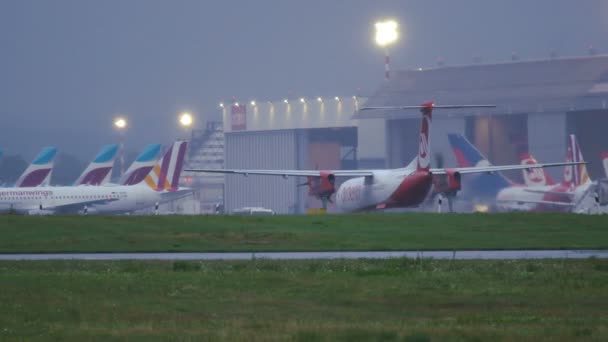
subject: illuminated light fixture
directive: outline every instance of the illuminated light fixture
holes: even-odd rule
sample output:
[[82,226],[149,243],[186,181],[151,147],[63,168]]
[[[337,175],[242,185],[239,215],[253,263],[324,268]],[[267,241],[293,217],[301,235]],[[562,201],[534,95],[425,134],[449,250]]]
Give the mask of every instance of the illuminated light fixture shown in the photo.
[[398,25],[396,21],[392,20],[385,20],[387,21],[382,21],[375,23],[375,27],[376,31],[375,38],[376,43],[380,46],[383,47],[387,46],[393,43],[397,40],[399,36],[398,31]]
[[318,97],[317,100],[318,102],[322,102],[324,100],[320,97]]
[[179,122],[181,126],[186,127],[187,127],[191,126],[193,122],[193,118],[191,114],[189,112],[185,112],[179,115]]
[[284,99],[283,101],[286,105],[287,104],[289,103],[288,99]]
[[256,102],[252,100],[251,103],[250,101],[251,106],[256,106]]
[[127,123],[126,119],[122,117],[119,117],[114,120],[114,126],[118,129],[122,130],[122,129],[126,128],[127,124]]
[[236,103],[235,101],[234,106],[239,107],[239,103],[237,101]]
[[339,103],[340,99],[337,95],[334,99],[336,100],[334,101],[338,101]]
[[224,105],[221,101],[219,104],[219,107],[224,108]]
[[305,103],[305,99],[304,98],[300,98],[300,102],[303,103]]
[[357,96],[353,96],[351,97],[355,100],[357,100]]

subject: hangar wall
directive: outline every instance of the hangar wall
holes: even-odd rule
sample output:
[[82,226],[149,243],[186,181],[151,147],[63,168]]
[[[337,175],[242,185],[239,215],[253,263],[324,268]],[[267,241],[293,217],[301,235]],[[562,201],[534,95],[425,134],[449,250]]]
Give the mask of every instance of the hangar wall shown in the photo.
[[[298,152],[299,147],[306,143],[301,140],[306,138],[295,130],[278,130],[261,132],[233,133],[226,134],[225,147],[225,162],[226,168],[268,169],[298,169],[305,162],[297,159],[304,154]],[[297,179],[293,178],[284,179],[280,177],[264,176],[258,176],[226,175],[225,186],[225,204],[227,212],[231,212],[235,209],[243,207],[260,206],[271,209],[278,213],[290,213],[297,212],[301,202],[299,193],[301,188],[297,188]]]
[[[540,162],[553,162],[564,161],[566,156],[566,137],[568,133],[566,127],[566,114],[562,112],[545,112],[541,113],[528,114],[528,144],[531,154]],[[557,182],[562,178],[563,168],[547,168],[546,169]]]

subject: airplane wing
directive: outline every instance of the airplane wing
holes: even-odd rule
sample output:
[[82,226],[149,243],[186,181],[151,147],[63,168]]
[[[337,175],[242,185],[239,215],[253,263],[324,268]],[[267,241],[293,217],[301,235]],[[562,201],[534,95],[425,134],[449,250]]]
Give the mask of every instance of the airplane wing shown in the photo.
[[530,165],[523,165],[519,164],[513,165],[491,166],[473,167],[450,168],[446,169],[442,168],[430,169],[430,172],[437,175],[446,174],[450,171],[455,171],[461,174],[489,173],[500,171],[517,170],[539,168],[550,167],[565,166],[583,164],[587,162],[560,162],[558,163],[545,163]]
[[576,205],[573,203],[568,202],[546,201],[541,200],[537,201],[533,200],[499,200],[496,202],[503,203],[507,203],[528,204],[540,204],[557,206],[568,207],[572,207]]
[[332,170],[328,171],[314,170],[255,170],[241,169],[237,170],[233,169],[185,169],[184,172],[194,172],[217,173],[230,174],[255,175],[281,176],[286,177],[292,176],[315,177],[320,177],[324,172],[330,173],[337,177],[369,177],[373,176],[373,171],[369,170]]

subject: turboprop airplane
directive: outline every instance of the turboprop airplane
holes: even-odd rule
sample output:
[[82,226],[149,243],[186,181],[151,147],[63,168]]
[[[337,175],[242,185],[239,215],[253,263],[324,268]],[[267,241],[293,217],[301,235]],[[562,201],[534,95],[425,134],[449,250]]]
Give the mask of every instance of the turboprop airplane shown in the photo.
[[44,147],[28,167],[17,180],[14,187],[28,187],[49,186],[51,175],[53,167],[53,161],[56,155],[57,151],[56,147]]
[[190,189],[179,189],[179,179],[187,145],[186,141],[177,141],[166,153],[160,162],[153,167],[143,181],[135,185],[81,186],[57,186],[30,188],[6,188],[0,189],[0,211],[14,211],[18,213],[35,214],[76,213],[84,211],[90,213],[122,213],[135,211],[180,198],[191,193]]
[[115,159],[118,153],[119,148],[119,144],[110,144],[102,147],[102,148],[92,161],[75,182],[74,185],[94,185],[96,186],[103,185],[109,182],[111,175]]
[[588,190],[592,184],[585,165],[581,150],[574,135],[568,135],[567,161],[575,163],[579,165],[569,165],[564,168],[563,179],[559,184],[529,187],[531,186],[513,186],[503,189],[497,194],[496,201],[497,205],[501,210],[510,211],[571,211]]
[[[420,109],[422,116],[419,138],[418,155],[406,167],[397,169],[371,170],[284,170],[188,169],[184,171],[193,172],[222,173],[229,174],[279,176],[285,177],[294,176],[308,177],[309,194],[313,195],[321,199],[325,205],[330,200],[332,195],[336,193],[337,206],[341,211],[348,212],[390,208],[415,207],[421,204],[427,196],[433,184],[438,187],[440,192],[447,192],[451,193],[460,190],[461,174],[494,172],[504,170],[519,170],[527,168],[533,168],[569,165],[570,163],[539,164],[534,166],[522,165],[489,166],[450,168],[430,168],[430,160],[431,152],[429,140],[430,135],[433,109],[478,108],[491,108],[496,106],[486,105],[438,106],[431,102],[426,102],[419,106],[379,107],[367,107],[360,110],[380,109],[385,110],[397,110]],[[336,177],[352,178],[345,181],[336,191],[335,186]]]

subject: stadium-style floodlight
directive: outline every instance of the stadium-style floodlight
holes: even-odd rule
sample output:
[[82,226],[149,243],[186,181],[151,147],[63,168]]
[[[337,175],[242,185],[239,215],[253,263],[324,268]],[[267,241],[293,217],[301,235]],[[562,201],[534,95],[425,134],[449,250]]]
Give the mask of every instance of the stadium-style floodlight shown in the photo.
[[251,106],[256,106],[256,103],[253,99],[250,103]]
[[119,130],[124,130],[127,126],[127,122],[125,118],[121,117],[118,117],[114,119],[114,126]]
[[322,102],[324,100],[320,97],[318,97],[317,100],[318,102]]
[[224,104],[221,102],[220,101],[219,106],[220,108],[224,108]]
[[385,79],[389,80],[390,70],[389,66],[390,62],[388,46],[392,44],[397,40],[399,36],[398,29],[398,23],[394,20],[383,20],[375,23],[375,40],[377,45],[384,48],[385,54]]
[[335,101],[339,102],[340,100],[341,99],[337,96],[333,99],[335,99]]
[[126,118],[122,117],[116,117],[113,122],[113,124],[115,128],[118,132],[120,141],[120,153],[119,158],[121,175],[124,174],[124,135],[128,124]]
[[305,103],[305,99],[304,98],[300,98],[300,102],[303,103]]
[[289,103],[288,99],[284,99],[283,101],[286,105],[287,104]]
[[186,128],[191,126],[193,123],[193,119],[192,115],[188,112],[184,112],[179,115],[179,122],[181,126]]

